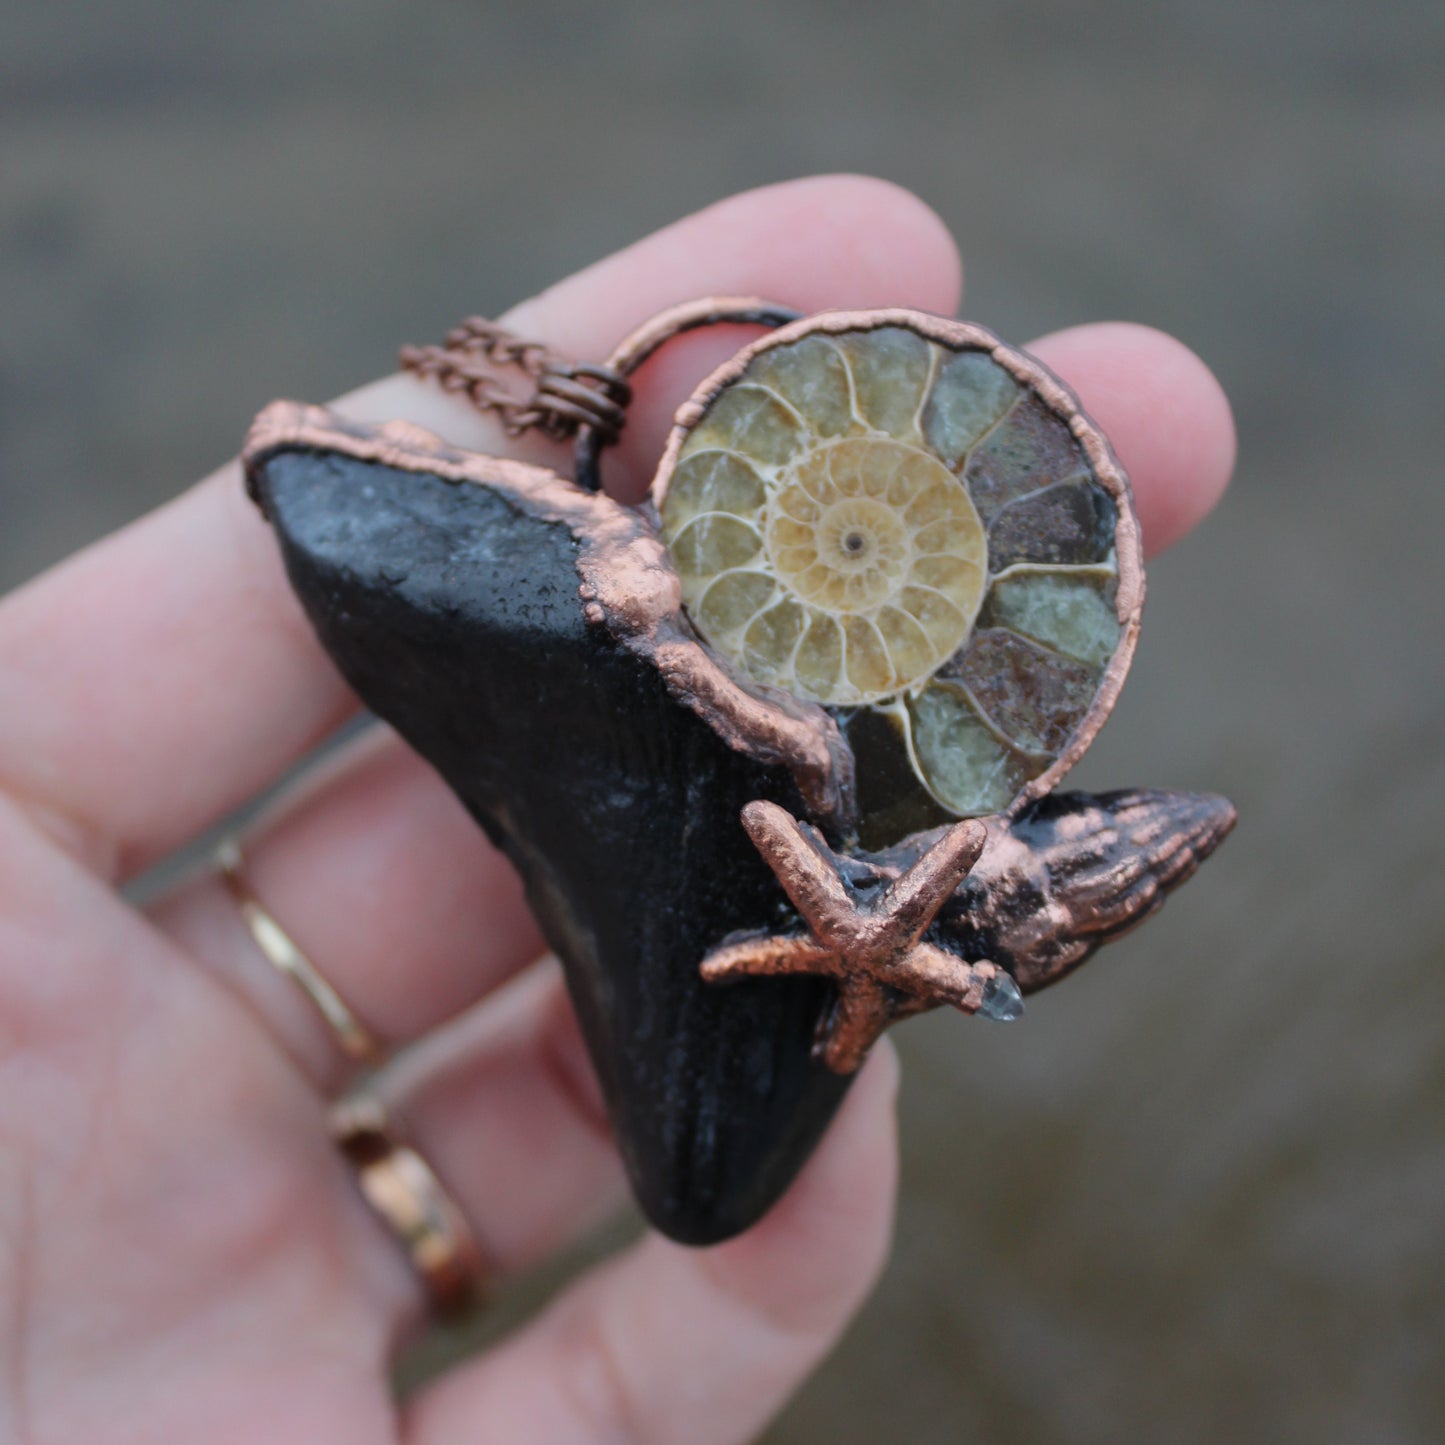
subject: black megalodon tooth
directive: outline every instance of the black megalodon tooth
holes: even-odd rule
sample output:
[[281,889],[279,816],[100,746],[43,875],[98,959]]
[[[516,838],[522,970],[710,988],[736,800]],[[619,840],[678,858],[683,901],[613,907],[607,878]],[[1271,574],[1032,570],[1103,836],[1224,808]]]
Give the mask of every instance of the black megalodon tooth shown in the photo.
[[[246,450],[247,483],[276,530],[291,581],[324,645],[360,698],[430,761],[519,870],[542,929],[562,961],[637,1198],[654,1225],[684,1243],[716,1242],[749,1226],[779,1197],[808,1156],[849,1084],[813,1056],[832,985],[811,978],[757,979],[713,989],[700,980],[699,961],[729,935],[799,930],[799,921],[738,820],[745,803],[764,798],[815,824],[838,846],[853,836],[851,753],[821,708],[744,687],[702,649],[681,616],[674,571],[646,517],[542,469],[456,451],[412,426],[359,427],[320,409],[278,402],[259,417]],[[1234,812],[1224,800],[1183,793],[1047,797],[1015,819],[991,818],[986,852],[938,917],[930,935],[965,958],[992,957],[1029,992],[1063,975],[1098,944],[1148,913],[1228,831]],[[906,868],[934,835],[916,835],[883,854],[855,853],[860,881]]]
[[754,1223],[788,1185],[830,1118],[848,1083],[811,1058],[814,1030],[829,987],[815,980],[755,981],[724,990],[703,986],[697,964],[719,938],[735,930],[776,927],[782,896],[737,819],[744,804],[759,797],[811,815],[788,766],[749,758],[671,693],[657,664],[587,618],[579,590],[579,538],[571,527],[501,486],[476,485],[347,453],[353,434],[316,409],[282,413],[311,443],[253,433],[248,480],[279,538],[290,579],[328,652],[362,700],[433,764],[519,871],[544,933],[562,961],[636,1194],[649,1219],[670,1236],[693,1244],[720,1240]]

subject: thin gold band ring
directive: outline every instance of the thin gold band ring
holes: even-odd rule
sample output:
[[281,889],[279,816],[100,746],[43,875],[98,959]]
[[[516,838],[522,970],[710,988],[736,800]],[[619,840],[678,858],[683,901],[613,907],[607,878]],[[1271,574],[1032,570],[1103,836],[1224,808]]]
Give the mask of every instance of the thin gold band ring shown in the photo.
[[236,839],[225,839],[218,847],[215,856],[216,869],[258,948],[276,970],[290,980],[302,992],[323,1021],[343,1053],[352,1061],[375,1068],[385,1060],[387,1051],[377,1038],[363,1025],[343,999],[259,900],[244,873],[242,852]]

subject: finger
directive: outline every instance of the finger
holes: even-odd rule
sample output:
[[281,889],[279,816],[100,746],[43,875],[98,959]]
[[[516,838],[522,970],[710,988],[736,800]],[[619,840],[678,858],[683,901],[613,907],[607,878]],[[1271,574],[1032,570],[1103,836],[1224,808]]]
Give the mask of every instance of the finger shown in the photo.
[[[0,605],[0,780],[71,847],[109,874],[125,877],[199,832],[263,788],[337,724],[353,704],[290,594],[268,529],[245,500],[233,465],[163,509],[47,574]],[[709,292],[756,292],[805,309],[883,299],[945,312],[956,304],[959,263],[943,225],[921,202],[885,182],[832,176],[744,193],[657,233],[519,308],[510,323],[580,356],[602,356],[630,327],[665,305]],[[440,430],[454,441],[502,451],[496,429],[455,401],[406,376],[351,397],[352,414],[405,417]],[[647,437],[679,397],[664,372],[639,388],[636,421]]]
[[445,1445],[473,1439],[526,1439],[547,1445],[600,1440],[730,1442],[750,1439],[827,1352],[871,1286],[887,1254],[896,1176],[896,1058],[885,1043],[864,1070],[816,1154],[781,1203],[748,1234],[708,1250],[691,1250],[653,1235],[574,1286],[533,1323],[482,1359],[452,1372],[413,1401],[406,1412],[406,1438],[418,1445]]
[[625,1174],[613,1140],[602,1095],[556,960],[547,957],[524,971],[480,1006],[452,1023],[384,1074],[379,1086],[383,1101],[416,1149],[434,1166],[472,1227],[489,1277],[497,1278],[530,1268],[589,1230],[618,1208],[626,1196]]
[[[508,864],[484,843],[429,769],[403,757],[389,734],[354,776],[341,766],[301,809],[273,820],[248,847],[249,871],[260,896],[374,1032],[395,1043],[413,1038],[471,1002],[536,954],[539,945]],[[1109,324],[1081,327],[1043,339],[1030,347],[1078,391],[1129,470],[1148,544],[1157,549],[1206,513],[1228,481],[1235,441],[1228,405],[1208,368],[1178,342],[1148,328]],[[313,1074],[336,1079],[337,1053],[294,990],[275,977],[241,924],[231,901],[212,881],[166,921],[192,950],[229,974],[250,978],[283,1036],[306,1052]]]
[[1221,386],[1203,362],[1178,340],[1151,328],[1125,323],[1104,323],[1080,326],[1044,337],[1026,348],[1069,383],[1110,441],[1131,480],[1147,554],[1155,554],[1179,540],[1209,513],[1222,494],[1233,471],[1237,444],[1231,411]]
[[[242,875],[258,901],[336,992],[370,1036],[389,1048],[421,1036],[539,956],[544,946],[515,872],[433,770],[380,725],[344,748],[259,823],[242,842]],[[320,1088],[331,1093],[343,1086],[355,1069],[307,996],[263,954],[217,871],[193,878],[152,905],[149,916],[165,933],[218,975],[263,1018],[270,1032]]]

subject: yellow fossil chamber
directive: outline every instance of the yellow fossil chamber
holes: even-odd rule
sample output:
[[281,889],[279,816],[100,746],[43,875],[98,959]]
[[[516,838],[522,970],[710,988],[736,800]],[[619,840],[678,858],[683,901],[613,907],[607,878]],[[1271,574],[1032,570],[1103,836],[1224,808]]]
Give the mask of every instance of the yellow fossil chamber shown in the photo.
[[1071,739],[1087,740],[1111,705],[1131,649],[1141,586],[1137,529],[1122,472],[1070,394],[1036,362],[979,328],[909,313],[875,313],[876,323],[841,314],[794,325],[749,349],[695,400],[664,461],[655,493],[663,534],[680,577],[685,611],[702,639],[746,680],[822,704],[835,714],[855,752],[863,844],[874,847],[949,818],[1002,811],[1045,774],[1050,785],[1070,760]]

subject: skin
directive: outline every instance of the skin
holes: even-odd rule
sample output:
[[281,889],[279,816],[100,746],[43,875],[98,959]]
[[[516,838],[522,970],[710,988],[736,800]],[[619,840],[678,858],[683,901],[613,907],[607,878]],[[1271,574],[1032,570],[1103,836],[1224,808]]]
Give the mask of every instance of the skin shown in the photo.
[[[388,1365],[425,1306],[402,1252],[367,1211],[325,1132],[325,1101],[347,1085],[349,1071],[304,1001],[257,953],[223,890],[206,875],[139,912],[116,889],[276,781],[357,706],[310,634],[233,463],[153,514],[88,549],[0,602],[0,1441],[302,1441],[739,1441],[753,1436],[829,1349],[865,1297],[887,1256],[895,1185],[895,1054],[878,1047],[826,1139],[783,1202],[746,1236],[701,1252],[649,1236],[567,1288],[533,1323],[398,1406],[388,1390]],[[388,1096],[472,1222],[496,1276],[527,1269],[588,1229],[623,1197],[623,1180],[570,1010],[508,868],[428,769],[378,729],[287,796],[247,836],[248,872],[259,894],[373,1031],[394,1045],[414,1042],[468,1011],[387,1081]],[[668,303],[707,293],[759,293],[799,307],[905,305],[952,314],[962,270],[945,227],[917,198],[875,179],[828,176],[746,192],[681,221],[521,304],[504,323],[577,356],[599,357],[632,325]],[[1132,474],[1147,544],[1156,551],[1180,537],[1214,505],[1233,467],[1229,408],[1208,369],[1181,345],[1147,328],[1112,323],[1059,333],[1030,347],[1077,389]],[[643,491],[673,407],[742,337],[734,332],[685,338],[643,369],[626,442],[605,461],[609,484],[630,498]],[[545,442],[508,443],[485,419],[407,377],[389,377],[339,403],[361,419],[410,418],[462,444],[567,465]]]

